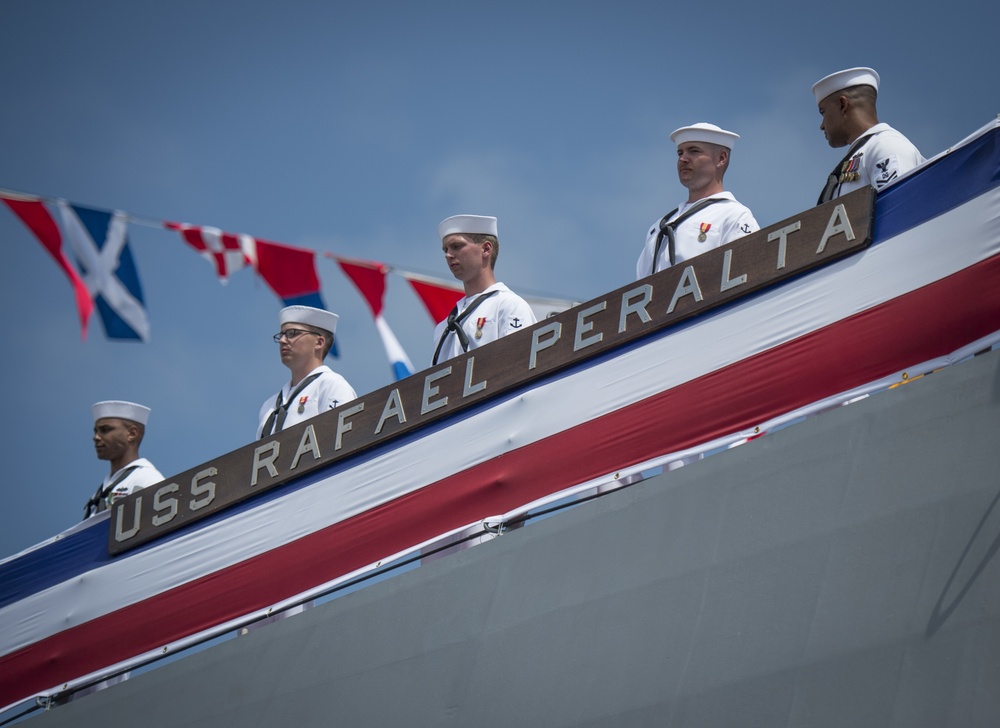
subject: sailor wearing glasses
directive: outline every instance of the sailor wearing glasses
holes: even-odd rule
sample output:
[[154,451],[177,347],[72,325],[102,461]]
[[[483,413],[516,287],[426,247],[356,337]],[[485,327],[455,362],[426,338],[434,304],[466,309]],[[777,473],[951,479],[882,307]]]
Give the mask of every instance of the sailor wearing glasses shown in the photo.
[[304,306],[291,306],[282,309],[279,315],[280,332],[272,337],[278,345],[282,362],[291,372],[291,378],[276,395],[269,397],[260,408],[257,439],[269,436],[356,398],[356,393],[343,376],[339,375],[323,364],[324,359],[331,349],[339,316],[326,310]]

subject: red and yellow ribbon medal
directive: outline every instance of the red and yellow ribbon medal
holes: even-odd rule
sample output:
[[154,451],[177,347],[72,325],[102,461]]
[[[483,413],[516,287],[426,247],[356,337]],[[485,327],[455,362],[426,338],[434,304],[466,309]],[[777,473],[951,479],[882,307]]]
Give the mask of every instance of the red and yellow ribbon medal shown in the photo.
[[483,332],[482,330],[487,320],[485,317],[477,318],[475,337],[477,340],[482,338]]
[[304,395],[299,398],[297,412],[300,414],[304,413],[305,405],[308,400],[308,395]]
[[711,223],[700,223],[700,233],[697,238],[698,242],[705,242],[707,238],[707,233],[711,227]]
[[839,182],[841,183],[857,181],[860,177],[860,160],[863,153],[859,153],[851,158],[844,168],[839,178]]

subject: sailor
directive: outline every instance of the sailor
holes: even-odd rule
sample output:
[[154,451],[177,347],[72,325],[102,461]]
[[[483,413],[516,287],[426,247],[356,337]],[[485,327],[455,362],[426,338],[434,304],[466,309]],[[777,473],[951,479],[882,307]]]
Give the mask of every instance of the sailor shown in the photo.
[[881,190],[903,174],[926,160],[906,137],[885,123],[878,123],[876,101],[880,78],[872,68],[859,67],[843,70],[825,77],[813,85],[812,89],[822,118],[821,128],[831,148],[849,146],[848,151],[829,176],[817,205],[866,186]]
[[339,375],[322,363],[333,346],[335,331],[339,318],[337,314],[318,308],[297,305],[283,308],[279,315],[280,331],[272,337],[278,345],[282,363],[290,370],[291,376],[278,393],[266,399],[260,410],[257,438],[269,436],[356,398],[356,393],[343,376]]
[[108,508],[115,501],[135,491],[157,483],[164,479],[162,475],[148,460],[139,457],[139,448],[151,408],[127,401],[102,401],[93,404],[91,409],[94,421],[93,440],[98,459],[110,461],[110,471],[94,495],[86,504],[84,520]]
[[640,279],[760,229],[750,210],[736,200],[730,192],[724,191],[723,178],[729,165],[732,149],[740,136],[710,123],[697,123],[675,130],[670,136],[677,149],[677,169],[679,181],[688,191],[688,200],[658,220],[648,231],[645,245],[636,265],[636,278]]
[[525,328],[536,322],[536,318],[530,306],[495,277],[494,270],[499,248],[496,217],[475,215],[456,215],[443,220],[437,228],[446,262],[455,278],[463,283],[465,296],[459,300],[449,316],[435,327],[433,365]]

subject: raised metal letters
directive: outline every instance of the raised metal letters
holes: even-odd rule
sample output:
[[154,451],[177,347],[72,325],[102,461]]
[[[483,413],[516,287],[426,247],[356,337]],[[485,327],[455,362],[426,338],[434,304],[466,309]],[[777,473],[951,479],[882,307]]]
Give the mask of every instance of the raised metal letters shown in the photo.
[[822,253],[825,249],[827,242],[835,235],[842,232],[845,234],[847,240],[851,241],[855,239],[855,235],[848,217],[844,208],[843,204],[837,204],[833,211],[816,252],[818,254]]
[[689,295],[693,295],[696,302],[702,302],[704,298],[697,280],[697,277],[693,266],[689,265],[684,267],[680,279],[677,283],[671,302],[666,311],[668,314],[674,312],[677,304],[682,297]]
[[[179,503],[177,497],[172,497],[165,501],[162,496],[179,492],[180,488],[176,483],[169,483],[169,484],[158,488],[154,494],[153,501],[153,509],[156,514],[152,517],[151,521],[154,526],[164,525],[173,519],[178,514]],[[169,511],[166,515],[159,513],[165,508]]]
[[341,450],[343,446],[343,435],[353,429],[353,423],[346,422],[347,418],[363,411],[365,406],[364,400],[359,403],[354,404],[346,409],[339,412],[338,417],[335,446],[335,450]]
[[735,279],[731,279],[731,270],[733,249],[726,249],[724,254],[722,276],[720,287],[720,293],[744,284],[748,281],[748,277],[746,273],[739,276]]
[[[537,357],[538,353],[555,345],[561,337],[562,327],[562,322],[556,321],[544,325],[536,329],[532,333],[532,342],[528,365],[529,371],[537,367]],[[547,338],[542,338],[547,334]]]
[[463,398],[469,396],[485,389],[488,383],[484,380],[475,384],[472,384],[474,362],[475,360],[474,356],[470,356],[467,361],[466,370],[465,381],[463,389]]
[[865,248],[870,237],[875,195],[869,188],[852,193],[652,275],[448,361],[444,366],[416,374],[323,414],[119,500],[114,505],[108,543],[109,553],[117,554],[332,463],[346,460],[416,429],[595,356],[606,354],[644,336],[670,336],[673,326],[746,295]]
[[603,340],[603,332],[587,337],[583,335],[593,330],[594,323],[585,320],[595,314],[607,309],[607,301],[602,301],[598,303],[582,310],[577,315],[573,351],[576,352],[588,346],[598,343]]
[[642,323],[650,323],[652,318],[646,309],[651,300],[653,289],[650,284],[644,284],[622,294],[621,301],[621,312],[619,318],[618,334],[624,333],[627,328],[627,318],[629,314],[636,314]]
[[786,267],[786,254],[788,239],[788,235],[801,229],[801,222],[797,221],[793,223],[769,234],[767,238],[770,241],[778,240],[779,244],[778,248],[777,263],[776,270],[780,270]]
[[295,470],[298,466],[299,461],[301,456],[307,452],[312,454],[314,459],[318,460],[321,456],[313,424],[310,423],[303,433],[302,438],[291,463],[291,469]]
[[393,416],[396,418],[398,424],[403,424],[407,421],[398,388],[391,391],[387,399],[377,426],[375,430],[375,434],[380,434],[387,419]]
[[432,386],[432,383],[451,374],[452,368],[449,366],[437,372],[427,375],[424,380],[423,397],[421,403],[420,414],[424,415],[434,410],[447,406],[449,398],[445,397],[432,402],[431,398],[439,394],[440,390],[438,386]]

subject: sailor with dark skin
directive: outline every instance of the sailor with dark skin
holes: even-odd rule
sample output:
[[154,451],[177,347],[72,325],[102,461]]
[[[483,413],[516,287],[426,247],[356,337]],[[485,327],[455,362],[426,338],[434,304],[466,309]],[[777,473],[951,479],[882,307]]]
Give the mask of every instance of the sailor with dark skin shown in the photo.
[[91,406],[94,419],[93,440],[97,458],[110,462],[110,472],[86,507],[85,518],[107,509],[115,501],[135,491],[162,481],[164,477],[149,461],[139,456],[139,447],[144,436],[150,409],[132,402],[118,401],[102,401]]
[[820,204],[867,186],[880,190],[896,180],[902,175],[925,161],[915,146],[903,135],[887,124],[879,122],[876,104],[880,78],[873,69],[860,67],[837,72],[818,81],[812,88],[821,118],[820,128],[831,148],[849,147],[845,156],[830,175],[826,185],[818,200]]
[[137,423],[114,418],[103,418],[94,424],[94,433],[93,437],[96,454],[99,459],[110,461],[111,472],[117,471],[125,465],[138,458],[138,451],[137,442],[139,438]]

